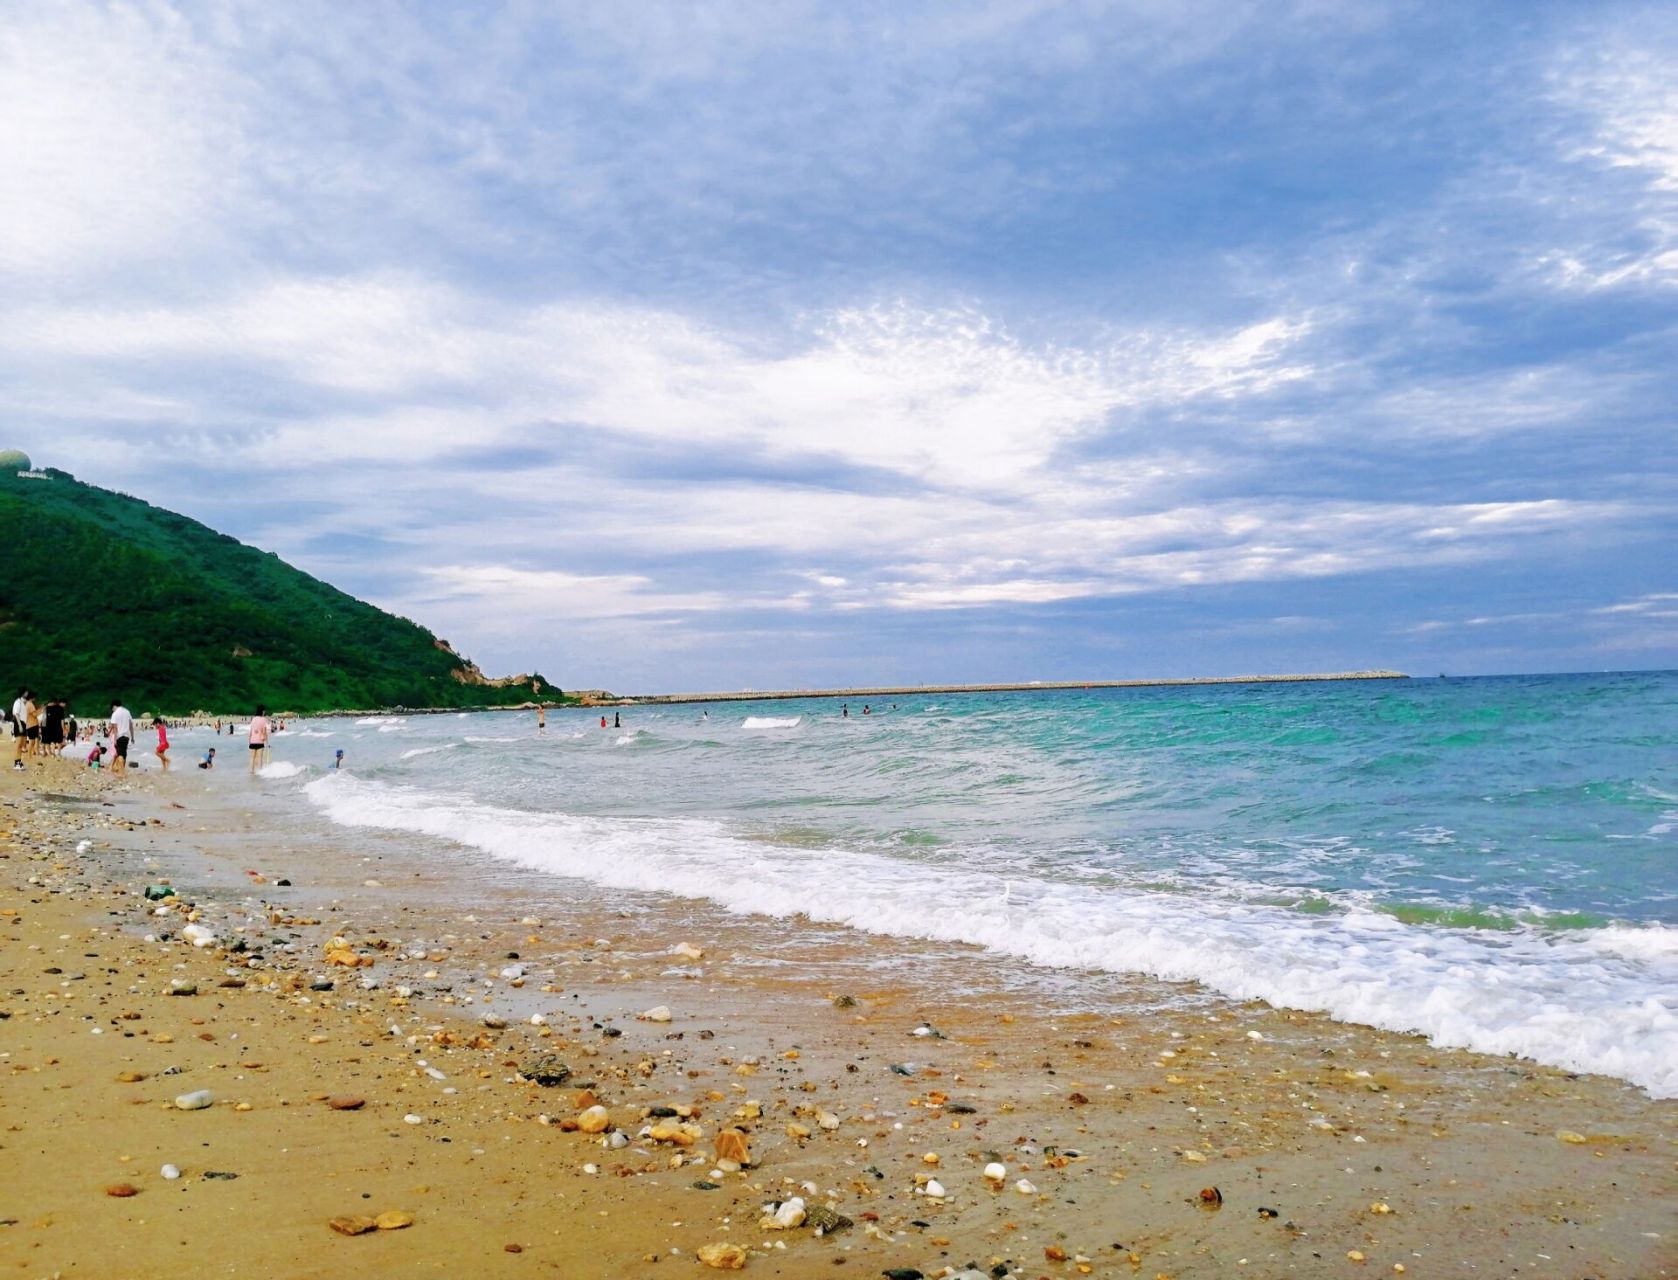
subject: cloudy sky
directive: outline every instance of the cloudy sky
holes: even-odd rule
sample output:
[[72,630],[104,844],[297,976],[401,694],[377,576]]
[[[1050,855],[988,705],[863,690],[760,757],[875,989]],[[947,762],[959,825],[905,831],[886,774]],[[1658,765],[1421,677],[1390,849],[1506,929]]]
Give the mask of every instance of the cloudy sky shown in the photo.
[[540,669],[563,686],[642,691],[874,682],[1212,674],[1392,666],[1423,674],[1678,666],[1678,27],[1669,3],[1112,2],[574,4],[37,3],[10,5],[0,31],[0,445],[203,520],[442,633],[493,671]]

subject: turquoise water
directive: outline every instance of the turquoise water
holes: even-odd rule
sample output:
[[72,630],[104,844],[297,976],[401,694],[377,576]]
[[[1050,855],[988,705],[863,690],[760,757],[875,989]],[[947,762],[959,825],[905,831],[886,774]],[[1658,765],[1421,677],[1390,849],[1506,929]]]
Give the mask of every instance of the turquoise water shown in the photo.
[[[530,713],[314,722],[283,738],[277,756],[301,766],[306,796],[336,823],[430,833],[545,875],[709,899],[737,911],[830,920],[868,931],[985,947],[1066,981],[1081,971],[1140,972],[1433,1037],[1436,1041],[1618,1075],[1665,1095],[1678,1091],[1678,674],[1660,673],[1168,688],[917,697],[864,705],[819,701],[624,709],[623,729],[599,728],[598,713],[554,712],[540,735]],[[347,773],[316,776],[338,747],[346,749]]]

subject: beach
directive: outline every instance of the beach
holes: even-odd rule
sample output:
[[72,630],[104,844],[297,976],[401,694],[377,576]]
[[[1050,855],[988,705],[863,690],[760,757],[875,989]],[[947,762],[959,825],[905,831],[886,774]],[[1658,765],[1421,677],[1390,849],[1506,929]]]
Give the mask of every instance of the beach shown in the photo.
[[[15,1275],[708,1275],[700,1256],[759,1275],[1294,1276],[1381,1274],[1644,1277],[1673,1273],[1674,1107],[1620,1080],[1437,1047],[1422,1039],[1188,987],[1114,978],[1102,1012],[1068,1010],[976,946],[930,955],[916,941],[519,873],[459,882],[417,836],[393,833],[354,844],[274,823],[265,780],[211,794],[190,771],[111,777],[51,761],[0,783],[0,941],[6,970],[0,1108],[6,1122],[0,1248]],[[719,1164],[718,1134],[741,1133],[749,1165]],[[176,894],[151,902],[145,886],[168,883]]]

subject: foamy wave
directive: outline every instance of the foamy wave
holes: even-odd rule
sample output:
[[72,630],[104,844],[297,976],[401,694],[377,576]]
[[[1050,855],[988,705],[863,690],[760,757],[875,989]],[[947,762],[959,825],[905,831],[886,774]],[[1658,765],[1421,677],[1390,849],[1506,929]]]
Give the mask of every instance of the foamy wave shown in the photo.
[[390,724],[401,724],[399,717],[386,717],[374,716],[358,719],[354,723],[359,726],[376,726]]
[[284,779],[297,776],[305,772],[305,766],[290,761],[276,761],[260,768],[257,772],[262,778],[277,779]]
[[404,760],[441,752],[457,748],[462,744],[451,742],[433,746],[415,748],[404,751],[399,758]]
[[1312,1010],[1490,1054],[1516,1053],[1564,1068],[1620,1076],[1662,1097],[1678,1096],[1678,999],[1654,995],[1649,963],[1601,944],[1609,929],[1545,936],[1537,932],[1494,935],[1412,926],[1370,909],[1317,917],[1259,903],[1220,901],[1002,875],[968,866],[958,878],[939,868],[856,851],[775,846],[773,857],[715,823],[691,819],[604,819],[514,812],[350,778],[328,776],[304,790],[335,822],[443,837],[520,866],[621,889],[660,891],[713,901],[733,911],[838,923],[874,933],[971,944],[1047,966],[1138,973],[1201,982],[1232,997]]
[[797,727],[801,722],[802,716],[787,718],[765,717],[748,717],[742,720],[741,729],[784,729]]

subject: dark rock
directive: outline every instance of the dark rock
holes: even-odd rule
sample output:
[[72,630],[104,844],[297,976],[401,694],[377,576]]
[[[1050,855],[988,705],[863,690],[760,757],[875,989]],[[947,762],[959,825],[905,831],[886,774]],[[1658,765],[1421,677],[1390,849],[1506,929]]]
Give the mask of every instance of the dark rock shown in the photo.
[[649,1116],[655,1118],[671,1118],[676,1117],[678,1113],[675,1108],[661,1105],[659,1106],[654,1106],[648,1109]]
[[854,1225],[853,1220],[825,1205],[815,1205],[807,1207],[805,1225],[818,1234],[829,1235]]
[[203,1178],[209,1180],[220,1180],[229,1181],[236,1180],[239,1176],[237,1172],[221,1171],[204,1171]]
[[558,1086],[569,1080],[572,1074],[571,1069],[566,1064],[551,1056],[544,1056],[520,1067],[519,1074],[526,1079],[544,1086]]
[[977,1107],[963,1102],[950,1102],[945,1104],[945,1111],[950,1114],[964,1115],[977,1113]]
[[891,1268],[883,1270],[882,1274],[888,1280],[925,1280],[923,1273],[913,1268]]
[[704,1191],[711,1191],[720,1189],[720,1184],[701,1179],[691,1184],[693,1189]]
[[334,981],[329,979],[324,979],[311,982],[310,986],[310,990],[323,992],[332,991],[334,988]]

